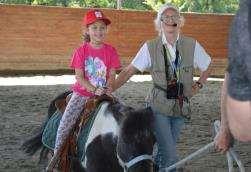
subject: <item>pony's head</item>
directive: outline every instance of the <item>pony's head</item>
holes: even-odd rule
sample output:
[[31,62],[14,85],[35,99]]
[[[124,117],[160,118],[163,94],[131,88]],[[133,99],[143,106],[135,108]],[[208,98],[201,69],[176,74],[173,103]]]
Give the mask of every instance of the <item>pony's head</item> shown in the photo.
[[153,111],[149,108],[145,109],[138,110],[136,111],[130,112],[127,116],[122,122],[118,138],[117,149],[117,156],[119,160],[121,165],[129,172],[153,172],[153,163],[152,156],[153,148],[155,141],[155,139],[152,128],[153,122]]

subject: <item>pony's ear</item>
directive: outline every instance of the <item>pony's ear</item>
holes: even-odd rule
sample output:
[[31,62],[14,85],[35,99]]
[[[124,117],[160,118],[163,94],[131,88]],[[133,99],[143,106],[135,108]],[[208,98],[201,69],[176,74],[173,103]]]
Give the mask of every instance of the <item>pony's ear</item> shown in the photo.
[[70,100],[72,95],[72,94],[73,93],[71,93],[67,95],[65,99],[66,103],[67,105]]
[[65,110],[66,106],[66,99],[59,99],[55,101],[55,106],[57,109],[58,110],[63,114]]
[[119,110],[120,113],[124,116],[125,116],[129,113],[135,110],[131,107],[129,106],[125,106]]
[[55,100],[55,106],[57,109],[58,110],[63,114],[67,105],[71,98],[72,94],[71,92],[70,95],[69,93],[66,97],[59,99]]
[[124,104],[118,103],[114,103],[116,104],[110,104],[108,107],[111,112],[116,113],[122,114],[122,116],[125,116],[130,112],[134,110],[132,107],[123,105]]

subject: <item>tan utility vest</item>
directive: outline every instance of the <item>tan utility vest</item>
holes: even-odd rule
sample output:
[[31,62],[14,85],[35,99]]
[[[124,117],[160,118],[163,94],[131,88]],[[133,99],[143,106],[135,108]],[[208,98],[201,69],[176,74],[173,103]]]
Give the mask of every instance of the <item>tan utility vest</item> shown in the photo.
[[[169,116],[181,116],[190,117],[190,108],[189,99],[192,95],[193,74],[194,56],[195,43],[196,41],[192,38],[180,35],[177,45],[177,49],[178,49],[181,57],[180,66],[180,72],[179,76],[180,82],[182,82],[184,86],[184,96],[188,98],[188,101],[183,101],[183,107],[181,110],[179,107],[178,101],[174,99],[166,99],[166,92],[160,89],[153,87],[147,98],[147,102],[148,102],[150,106],[162,113]],[[147,44],[151,59],[151,65],[150,72],[154,83],[159,86],[166,89],[167,87],[167,83],[165,70],[165,66],[163,46],[162,39],[160,36],[155,39],[147,42]],[[168,81],[173,77],[169,74],[173,73],[167,52],[168,65],[169,67],[168,72],[169,76],[168,77]],[[168,51],[167,47],[166,51]]]

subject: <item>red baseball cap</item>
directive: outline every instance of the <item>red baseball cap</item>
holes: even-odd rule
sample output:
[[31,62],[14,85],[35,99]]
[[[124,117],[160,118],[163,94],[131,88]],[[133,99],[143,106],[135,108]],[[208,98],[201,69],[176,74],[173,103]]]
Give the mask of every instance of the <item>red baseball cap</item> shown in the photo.
[[102,13],[102,11],[95,9],[96,10],[91,10],[87,11],[87,12],[84,17],[83,22],[84,25],[86,26],[95,22],[98,20],[102,20],[106,25],[108,25],[112,22]]

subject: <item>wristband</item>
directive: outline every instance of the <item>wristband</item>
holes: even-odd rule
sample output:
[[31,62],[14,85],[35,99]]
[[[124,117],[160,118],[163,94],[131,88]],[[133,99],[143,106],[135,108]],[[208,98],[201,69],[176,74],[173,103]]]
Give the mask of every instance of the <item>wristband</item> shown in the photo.
[[203,88],[203,84],[198,81],[196,83],[199,88],[202,89]]

